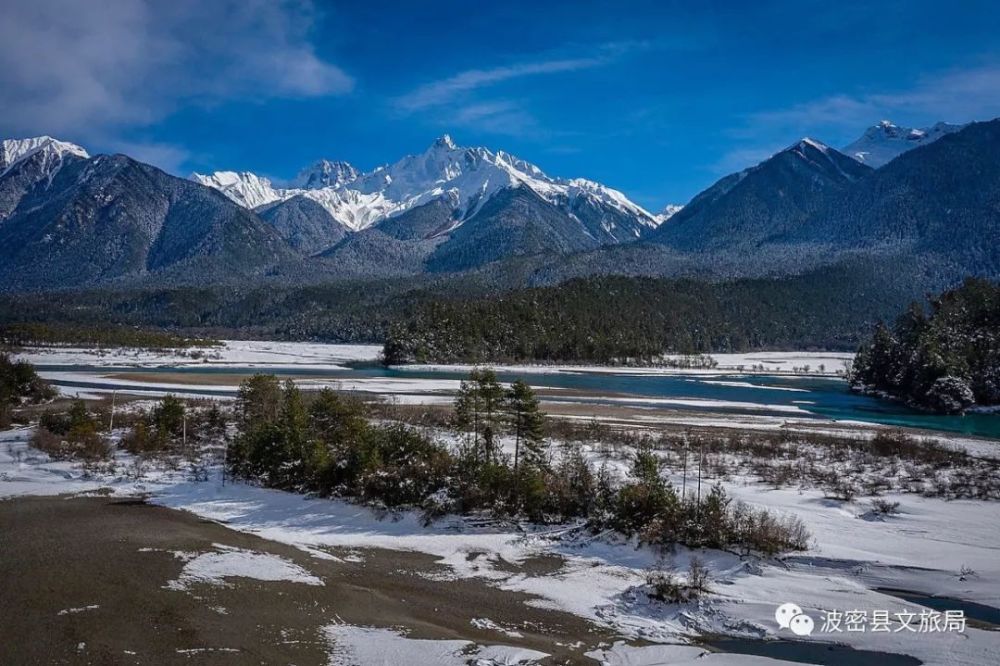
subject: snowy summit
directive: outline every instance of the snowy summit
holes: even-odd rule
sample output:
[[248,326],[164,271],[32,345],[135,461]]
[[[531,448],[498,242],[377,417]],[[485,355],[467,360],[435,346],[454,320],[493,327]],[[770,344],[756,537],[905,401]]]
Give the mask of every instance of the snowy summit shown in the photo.
[[75,144],[54,139],[48,136],[40,136],[31,138],[19,139],[9,139],[0,141],[0,174],[5,173],[17,163],[36,155],[40,155],[46,163],[54,166],[61,163],[65,155],[72,155],[83,158],[89,158],[88,153],[81,147]]
[[655,228],[661,220],[630,200],[621,192],[587,179],[565,179],[549,177],[538,167],[503,151],[492,151],[483,147],[459,147],[448,134],[438,137],[423,153],[407,156],[392,164],[379,167],[367,173],[360,173],[348,163],[324,160],[302,171],[288,188],[275,187],[268,179],[246,172],[221,171],[209,175],[193,174],[192,180],[219,190],[243,207],[252,208],[302,195],[319,203],[340,223],[352,230],[361,230],[420,205],[445,197],[453,202],[459,221],[471,217],[496,193],[507,188],[525,186],[552,203],[570,208],[582,204],[613,210],[635,220],[640,227]]
[[901,154],[917,147],[931,143],[946,135],[962,129],[966,125],[956,125],[940,122],[930,127],[921,129],[900,127],[888,120],[883,120],[877,124],[868,128],[861,137],[843,149],[844,153],[873,168],[879,168]]

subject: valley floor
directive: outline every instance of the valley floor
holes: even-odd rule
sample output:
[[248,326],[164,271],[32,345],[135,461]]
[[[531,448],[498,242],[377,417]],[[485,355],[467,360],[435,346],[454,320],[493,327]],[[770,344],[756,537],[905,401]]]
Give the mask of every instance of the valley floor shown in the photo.
[[[911,656],[927,664],[995,664],[1000,652],[995,615],[978,624],[973,612],[963,632],[912,633],[893,623],[893,633],[821,632],[819,618],[833,610],[900,613],[926,613],[924,605],[878,590],[890,588],[978,603],[945,602],[947,608],[1000,608],[1000,540],[993,502],[951,501],[899,494],[900,514],[879,521],[865,514],[864,504],[829,500],[820,491],[774,490],[742,480],[725,484],[731,493],[750,502],[802,517],[814,536],[810,551],[776,561],[719,552],[698,553],[711,569],[711,595],[680,607],[650,601],[644,593],[645,572],[653,566],[685,572],[692,553],[684,549],[664,554],[606,535],[590,535],[572,526],[547,529],[454,518],[425,527],[414,513],[387,515],[355,505],[223,482],[215,469],[208,481],[192,481],[188,470],[144,468],[121,455],[113,469],[87,471],[75,464],[52,462],[26,446],[27,430],[4,432],[0,448],[0,518],[6,543],[0,562],[6,582],[3,607],[22,609],[3,626],[7,655],[46,659],[42,655],[122,656],[101,663],[165,663],[211,652],[211,664],[293,660],[297,663],[462,663],[473,653],[505,664],[552,655],[557,662],[587,663],[587,653],[608,664],[681,663],[704,651],[696,645],[705,636],[726,635],[755,640],[734,645],[752,653],[757,639],[795,639],[773,622],[775,608],[791,601],[816,619],[818,631],[800,641],[843,644],[859,650]],[[823,664],[919,663],[882,657],[870,663],[859,653],[829,652],[826,646],[798,651],[798,661]],[[784,663],[737,655],[715,655],[699,663]],[[667,651],[650,644],[692,643],[695,652]],[[136,625],[137,607],[150,616]]]
[[[342,501],[313,498],[224,481],[217,463],[202,481],[186,465],[137,460],[119,451],[110,465],[93,466],[53,461],[28,446],[30,428],[0,432],[0,533],[6,536],[0,559],[2,579],[14,583],[0,590],[0,607],[19,611],[0,623],[0,643],[15,663],[56,661],[102,663],[505,664],[516,663],[696,664],[707,666],[732,664],[993,665],[1000,661],[1000,531],[995,500],[949,499],[893,489],[881,497],[900,504],[896,514],[878,516],[867,497],[840,500],[810,483],[767,484],[744,464],[714,478],[735,498],[801,519],[812,534],[809,550],[772,560],[721,551],[655,550],[607,533],[593,535],[577,524],[539,527],[474,517],[441,519],[427,526],[415,512],[386,513]],[[719,413],[657,405],[559,403],[550,399],[547,408],[564,404],[561,416],[634,428],[805,432],[870,437],[883,426],[778,413]],[[681,606],[654,601],[647,595],[646,576],[651,568],[684,573],[695,555],[710,568],[710,594]],[[996,440],[922,431],[990,466],[999,455]],[[794,602],[816,622],[812,635],[797,636],[775,623],[776,608]],[[587,458],[627,475],[629,450],[581,443]],[[966,626],[920,630],[922,615],[929,622],[931,608],[963,610]],[[839,612],[867,618],[850,629],[827,622]],[[674,464],[669,467],[675,488],[694,483]],[[872,619],[885,613],[889,631],[874,631]],[[319,349],[317,364],[333,362],[328,350]],[[878,477],[885,472],[876,465],[866,472]]]

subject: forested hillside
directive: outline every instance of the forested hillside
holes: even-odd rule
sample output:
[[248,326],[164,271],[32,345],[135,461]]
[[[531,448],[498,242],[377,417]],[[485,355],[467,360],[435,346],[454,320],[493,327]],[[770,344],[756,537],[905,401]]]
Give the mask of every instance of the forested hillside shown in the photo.
[[910,299],[897,291],[873,288],[862,271],[840,268],[788,279],[748,280],[721,283],[612,277],[574,280],[559,286],[522,290],[490,299],[454,301],[438,300],[421,305],[407,320],[392,326],[384,348],[387,363],[432,362],[574,361],[608,363],[649,363],[666,352],[690,353],[775,348],[851,348],[861,332],[879,318],[879,312]]
[[875,279],[877,265],[859,263],[823,269],[796,277],[713,282],[648,278],[604,277],[579,279],[557,286],[504,291],[484,279],[462,278],[362,281],[296,287],[278,286],[232,289],[218,287],[119,291],[53,292],[42,294],[0,296],[0,325],[43,323],[89,331],[122,327],[168,330],[173,335],[381,343],[391,338],[403,358],[430,360],[571,360],[607,361],[629,357],[645,359],[667,350],[694,351],[774,348],[854,348],[876,321],[893,315],[922,293],[912,280]]
[[871,340],[860,348],[853,367],[851,381],[856,390],[886,393],[920,407],[945,412],[958,412],[974,405],[1000,405],[1000,285],[983,280],[969,279],[959,288],[946,292],[931,300],[928,314],[919,303],[913,304],[896,322],[891,329],[883,324],[878,325]]

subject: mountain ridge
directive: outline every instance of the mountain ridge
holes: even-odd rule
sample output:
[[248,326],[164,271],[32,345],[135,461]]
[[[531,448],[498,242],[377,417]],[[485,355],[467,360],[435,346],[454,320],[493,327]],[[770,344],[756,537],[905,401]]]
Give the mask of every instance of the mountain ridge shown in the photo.
[[842,149],[843,153],[873,168],[880,168],[902,154],[917,147],[931,143],[946,135],[963,129],[967,124],[958,125],[940,122],[926,128],[910,128],[898,126],[888,120],[883,120],[869,128],[856,140]]
[[647,239],[684,251],[699,251],[736,247],[752,247],[788,232],[806,219],[829,198],[838,195],[873,170],[820,142],[807,137],[785,148],[759,164],[721,179],[694,198]]
[[206,175],[193,173],[192,178],[203,184],[220,190],[239,204],[252,209],[296,196],[304,196],[320,203],[333,218],[352,231],[360,231],[446,194],[453,193],[458,224],[475,215],[485,202],[501,190],[519,185],[525,185],[574,216],[577,208],[597,210],[600,218],[596,223],[615,243],[630,240],[658,227],[660,220],[620,192],[596,182],[581,178],[567,179],[549,177],[538,167],[501,150],[495,152],[483,147],[460,147],[446,134],[434,141],[423,153],[405,156],[396,162],[362,174],[347,163],[322,160],[317,164],[335,174],[331,181],[316,176],[315,167],[305,169],[289,188],[276,187],[267,179],[248,172],[241,173],[222,171]]
[[[803,138],[753,167],[721,178],[686,204],[652,215],[617,191],[585,179],[551,178],[536,166],[501,151],[459,147],[446,134],[421,153],[362,174],[348,164],[321,160],[300,172],[299,184],[312,183],[315,189],[286,189],[253,174],[216,172],[213,186],[175,177],[123,155],[90,157],[83,148],[47,137],[3,142],[0,186],[0,290],[15,291],[133,283],[146,285],[269,280],[311,285],[331,280],[473,273],[507,286],[556,283],[573,277],[610,274],[727,279],[749,276],[793,275],[858,253],[912,262],[935,284],[954,276],[999,274],[1000,200],[1000,119],[968,125],[910,149],[876,170],[815,139]],[[329,212],[334,203],[353,215],[346,224]]]

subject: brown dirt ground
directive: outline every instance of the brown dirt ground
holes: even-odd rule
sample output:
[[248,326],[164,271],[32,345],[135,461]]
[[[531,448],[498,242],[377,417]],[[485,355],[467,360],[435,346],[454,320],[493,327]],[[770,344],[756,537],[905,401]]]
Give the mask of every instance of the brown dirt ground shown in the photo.
[[[295,664],[299,666],[327,664],[329,647],[321,634],[322,627],[338,622],[361,626],[405,627],[414,638],[463,639],[483,644],[519,645],[552,654],[551,663],[592,663],[582,653],[615,637],[575,616],[525,605],[529,595],[503,591],[477,580],[439,581],[420,574],[443,574],[448,571],[423,554],[371,549],[359,551],[361,562],[327,560],[181,512],[132,500],[97,497],[31,497],[0,501],[0,664]],[[180,574],[184,563],[170,551],[208,552],[215,543],[279,555],[292,560],[323,580],[324,586],[234,578],[225,586],[199,584],[185,592],[163,587]],[[473,618],[487,618],[524,636],[515,638],[470,624]],[[524,574],[551,573],[560,563],[548,561],[526,563]],[[94,610],[60,614],[61,610],[98,605]]]

